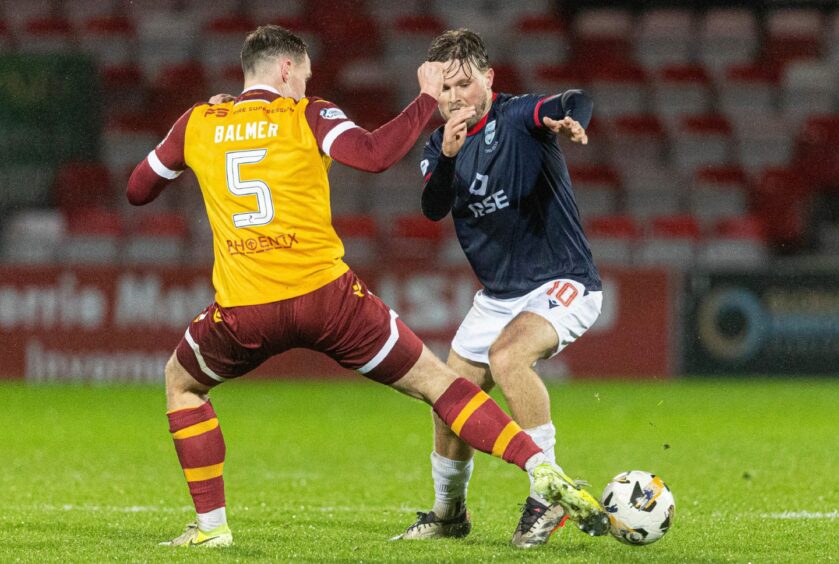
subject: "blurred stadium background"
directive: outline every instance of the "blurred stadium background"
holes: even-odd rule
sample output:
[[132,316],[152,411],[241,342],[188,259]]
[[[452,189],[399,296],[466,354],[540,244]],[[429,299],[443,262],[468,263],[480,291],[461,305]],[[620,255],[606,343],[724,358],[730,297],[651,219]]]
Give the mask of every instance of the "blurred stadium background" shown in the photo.
[[[589,335],[543,368],[546,375],[561,377],[664,377],[688,374],[837,374],[839,365],[839,5],[835,2],[622,2],[347,0],[5,0],[0,8],[0,377],[36,381],[160,381],[163,364],[191,318],[211,301],[211,236],[194,176],[185,173],[154,205],[132,209],[123,196],[127,177],[184,110],[217,92],[240,92],[239,50],[245,33],[262,23],[280,23],[300,33],[309,43],[314,75],[308,92],[338,102],[357,123],[373,128],[396,114],[417,92],[415,72],[432,38],[446,28],[471,27],[487,39],[499,91],[551,93],[581,86],[592,94],[596,106],[587,147],[565,145],[578,203],[606,286],[605,312]],[[334,164],[330,174],[335,225],[346,245],[348,262],[428,342],[442,353],[470,304],[476,285],[447,220],[434,224],[420,216],[420,144],[389,172],[374,176]],[[293,352],[261,368],[260,375],[340,376],[340,368],[324,358]]]

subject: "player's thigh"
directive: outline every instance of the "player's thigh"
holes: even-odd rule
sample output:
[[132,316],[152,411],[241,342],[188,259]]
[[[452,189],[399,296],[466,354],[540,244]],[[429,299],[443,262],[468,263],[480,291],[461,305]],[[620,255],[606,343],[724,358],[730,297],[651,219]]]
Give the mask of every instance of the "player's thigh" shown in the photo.
[[452,349],[449,352],[447,363],[448,367],[458,376],[466,379],[481,387],[485,391],[490,391],[494,385],[488,365],[465,358]]
[[422,352],[417,360],[404,376],[390,384],[395,389],[405,394],[425,401],[432,405],[445,392],[458,376],[429,349],[423,345]]
[[485,365],[489,364],[489,351],[492,344],[497,338],[506,325],[513,319],[517,308],[517,301],[499,300],[488,297],[482,292],[478,292],[473,300],[473,304],[457,331],[451,345],[453,351],[466,360]]
[[550,322],[538,314],[526,311],[518,314],[502,331],[491,347],[489,352],[490,364],[494,370],[507,368],[510,364],[528,366],[540,359],[550,357],[557,346],[558,340],[557,334]]
[[[516,340],[527,350],[526,338],[534,338],[530,351],[537,347],[541,355],[535,358],[546,358],[557,354],[578,339],[589,330],[599,317],[602,305],[602,291],[589,291],[579,282],[568,280],[558,280],[551,284],[547,292],[534,294],[530,298],[520,314],[523,318],[527,314],[527,320],[533,328],[530,334]],[[515,337],[516,327],[511,325],[509,337]],[[538,335],[534,329],[538,326]],[[539,318],[543,322],[535,322]]]

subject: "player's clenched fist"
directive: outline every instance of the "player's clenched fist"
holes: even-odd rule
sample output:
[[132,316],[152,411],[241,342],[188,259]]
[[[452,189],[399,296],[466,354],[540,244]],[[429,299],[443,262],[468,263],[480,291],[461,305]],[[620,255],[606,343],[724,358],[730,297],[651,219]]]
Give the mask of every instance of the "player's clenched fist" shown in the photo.
[[441,96],[444,81],[443,70],[443,63],[439,62],[433,62],[427,61],[418,68],[417,74],[421,93],[426,93],[432,96],[436,101]]
[[467,122],[476,115],[476,110],[474,106],[467,106],[453,111],[445,125],[443,134],[442,147],[442,153],[448,157],[453,157],[459,152],[465,141],[467,134]]
[[542,121],[549,129],[555,133],[563,135],[573,142],[586,145],[588,141],[587,135],[584,128],[576,121],[570,117],[566,117],[558,121],[545,116]]

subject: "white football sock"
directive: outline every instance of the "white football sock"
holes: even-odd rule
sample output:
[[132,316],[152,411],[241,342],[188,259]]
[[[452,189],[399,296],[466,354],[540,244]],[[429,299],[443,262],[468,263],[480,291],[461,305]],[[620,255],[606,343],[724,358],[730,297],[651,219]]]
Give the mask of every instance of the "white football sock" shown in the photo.
[[221,507],[206,513],[198,513],[197,516],[198,528],[202,531],[207,532],[226,524],[227,523],[226,514],[226,507]]
[[[549,462],[558,468],[555,457],[556,430],[552,422],[551,422],[529,429],[524,430],[531,437],[538,447],[542,449],[542,453],[545,458],[544,462]],[[531,485],[530,496],[548,506],[550,504],[545,499],[536,493],[533,487],[533,478],[532,473],[528,472]]]
[[448,459],[432,451],[431,458],[432,474],[435,491],[435,501],[432,511],[439,517],[443,519],[454,517],[461,507],[465,503],[468,485],[474,467],[473,460],[461,461]]

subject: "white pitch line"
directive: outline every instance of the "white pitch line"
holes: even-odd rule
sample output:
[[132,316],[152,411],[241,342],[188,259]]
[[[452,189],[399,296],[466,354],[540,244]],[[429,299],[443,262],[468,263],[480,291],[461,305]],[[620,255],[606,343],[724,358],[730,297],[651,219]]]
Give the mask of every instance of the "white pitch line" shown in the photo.
[[788,511],[777,513],[764,513],[759,516],[762,518],[772,519],[791,520],[814,519],[826,519],[830,520],[835,519],[839,519],[839,510],[834,510],[830,512],[821,512],[799,511],[794,512]]

